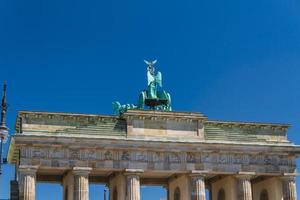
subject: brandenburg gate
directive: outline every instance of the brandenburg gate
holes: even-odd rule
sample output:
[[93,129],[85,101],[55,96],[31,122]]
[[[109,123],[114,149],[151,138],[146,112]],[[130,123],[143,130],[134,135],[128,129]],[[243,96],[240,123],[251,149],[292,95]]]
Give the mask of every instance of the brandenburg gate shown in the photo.
[[65,113],[19,111],[15,128],[16,132],[11,140],[8,157],[10,163],[15,164],[18,176],[16,189],[20,200],[35,200],[35,184],[40,181],[61,183],[63,187],[63,200],[89,200],[89,183],[105,183],[110,190],[109,200],[140,200],[140,185],[160,185],[166,187],[168,200],[205,200],[207,192],[212,200],[297,200],[295,179],[296,173],[296,159],[300,152],[300,148],[287,140],[287,131],[290,125],[282,124],[222,121],[211,120],[201,113],[183,112],[172,111],[170,95],[166,91],[156,89],[161,85],[161,73],[155,74],[153,66],[154,62],[148,62],[148,89],[141,92],[138,105],[122,105],[117,102],[113,103],[116,115],[100,115]]

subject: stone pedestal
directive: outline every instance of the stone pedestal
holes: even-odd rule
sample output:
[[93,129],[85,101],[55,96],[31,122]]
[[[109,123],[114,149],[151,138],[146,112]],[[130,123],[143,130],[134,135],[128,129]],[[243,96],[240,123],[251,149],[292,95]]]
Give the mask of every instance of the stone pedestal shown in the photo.
[[191,177],[191,187],[192,191],[191,196],[191,200],[206,200],[205,193],[205,188],[204,175],[200,174],[192,174]]
[[140,200],[140,179],[139,174],[143,172],[142,170],[125,170],[125,174],[124,174],[126,178],[126,200]]
[[91,170],[91,168],[81,167],[75,167],[73,168],[74,180],[74,190],[73,194],[74,200],[88,200],[89,198],[89,185],[88,176]]
[[36,178],[36,174],[38,167],[39,166],[19,166],[19,170],[18,168],[19,174],[19,200],[35,200],[35,190]]
[[297,200],[297,194],[296,187],[295,176],[284,176],[286,177],[282,177],[283,196],[283,200]]
[[237,193],[238,200],[252,200],[252,192],[251,181],[252,175],[248,174],[250,175],[239,175],[236,177],[238,181],[237,186]]

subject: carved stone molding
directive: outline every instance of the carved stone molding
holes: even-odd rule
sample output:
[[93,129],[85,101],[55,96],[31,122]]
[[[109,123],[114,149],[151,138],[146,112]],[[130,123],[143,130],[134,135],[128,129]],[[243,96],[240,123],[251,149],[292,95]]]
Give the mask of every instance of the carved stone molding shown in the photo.
[[200,170],[221,171],[233,173],[240,171],[253,171],[261,173],[293,173],[296,168],[294,157],[287,157],[283,155],[262,155],[239,153],[225,153],[201,152],[197,153],[193,152],[158,152],[151,150],[130,150],[90,149],[61,148],[29,147],[22,147],[21,152],[21,165],[39,165],[42,167],[62,167],[66,168],[79,167],[106,168],[122,169],[127,168],[137,168],[147,170],[178,170],[182,171],[193,170]]
[[87,175],[91,172],[92,168],[88,167],[73,167],[73,170],[72,171],[74,175],[87,176],[89,176]]

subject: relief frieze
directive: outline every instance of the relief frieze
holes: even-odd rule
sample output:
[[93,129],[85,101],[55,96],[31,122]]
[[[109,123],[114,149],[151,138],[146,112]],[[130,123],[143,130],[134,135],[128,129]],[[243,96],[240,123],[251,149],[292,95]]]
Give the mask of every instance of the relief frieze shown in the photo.
[[[54,149],[49,149],[49,158],[57,159],[62,158],[66,157],[65,156],[64,151],[64,149],[58,148],[52,148]],[[42,150],[41,152],[43,152]],[[44,150],[45,152],[45,149]]]
[[68,159],[72,160],[76,160],[80,159],[80,150],[76,149],[68,149]]
[[142,151],[138,152],[133,153],[135,154],[134,159],[135,160],[141,162],[147,162],[151,160],[152,160],[151,157],[148,156],[147,152],[143,152]]
[[196,154],[192,153],[187,153],[186,156],[186,162],[191,163],[195,163],[196,161]]
[[106,152],[105,150],[104,156],[104,160],[112,160],[113,158],[112,152],[108,150]]
[[179,167],[186,166],[186,168],[190,168],[190,166],[202,166],[199,168],[219,168],[231,170],[236,169],[251,169],[255,167],[261,171],[267,171],[271,172],[280,171],[292,171],[296,166],[294,158],[281,155],[259,155],[236,153],[228,153],[188,152],[160,152],[141,150],[134,151],[122,150],[86,149],[54,148],[48,148],[30,147],[30,148],[21,148],[21,161],[28,163],[34,160],[40,160],[41,164],[46,165],[50,163],[53,167],[73,165],[77,163],[93,163],[93,166],[104,166],[121,167],[128,164],[128,160],[132,164],[136,163],[137,165],[148,166],[151,168],[166,169],[174,167]]
[[130,157],[130,153],[126,151],[122,152],[122,155],[121,160],[126,160],[127,161],[131,160]]
[[96,152],[95,150],[83,150],[82,152],[81,150],[81,155],[80,157],[84,160],[95,160],[97,159]]

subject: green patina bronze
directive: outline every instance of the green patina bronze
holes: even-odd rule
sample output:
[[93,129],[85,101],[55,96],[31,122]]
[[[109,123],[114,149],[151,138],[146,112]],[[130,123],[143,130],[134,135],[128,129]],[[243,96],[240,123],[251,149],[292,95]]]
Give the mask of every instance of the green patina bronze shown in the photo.
[[128,104],[122,105],[118,102],[117,101],[112,103],[113,105],[113,109],[115,114],[119,114],[120,115],[125,112],[129,109],[148,109],[155,110],[170,111],[172,110],[171,105],[171,97],[169,93],[161,89],[162,87],[162,76],[161,72],[157,72],[155,75],[155,69],[153,65],[157,62],[156,60],[151,62],[144,60],[147,65],[147,81],[148,85],[147,90],[144,90],[140,93],[138,103],[137,105],[133,104]]

